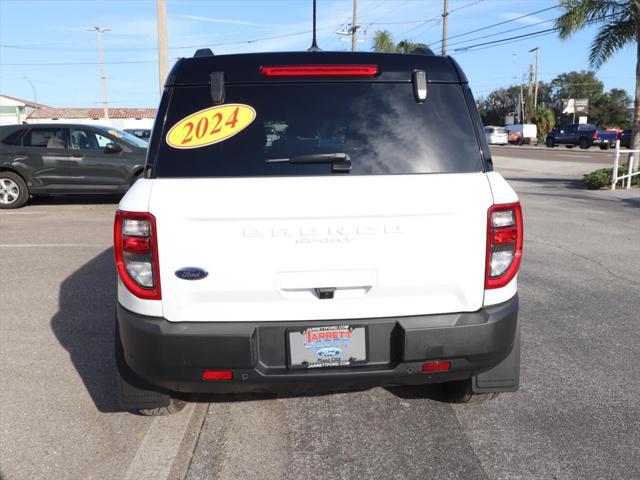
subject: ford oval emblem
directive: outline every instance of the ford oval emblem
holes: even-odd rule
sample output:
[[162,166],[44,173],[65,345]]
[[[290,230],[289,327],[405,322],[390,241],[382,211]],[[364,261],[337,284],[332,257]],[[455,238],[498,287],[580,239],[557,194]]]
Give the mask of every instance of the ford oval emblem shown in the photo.
[[200,268],[196,267],[185,267],[176,271],[175,274],[178,278],[185,280],[198,280],[203,279],[208,276],[208,272]]
[[341,349],[336,347],[326,347],[328,348],[323,348],[319,350],[318,349],[317,355],[320,357],[326,358],[331,357],[336,357],[340,355],[341,353]]

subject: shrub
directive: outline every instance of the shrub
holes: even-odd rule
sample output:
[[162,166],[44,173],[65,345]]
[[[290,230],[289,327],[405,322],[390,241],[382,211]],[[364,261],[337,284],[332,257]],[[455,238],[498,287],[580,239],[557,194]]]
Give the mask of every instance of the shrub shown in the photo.
[[[610,187],[612,181],[613,169],[611,168],[603,168],[589,173],[583,176],[583,183],[587,189],[600,189],[606,187]],[[619,175],[625,175],[627,172],[627,167],[623,165],[619,165]],[[637,175],[632,178],[632,185],[636,185],[640,183],[640,176]],[[626,179],[617,181],[617,186],[623,186],[624,181],[626,185]]]

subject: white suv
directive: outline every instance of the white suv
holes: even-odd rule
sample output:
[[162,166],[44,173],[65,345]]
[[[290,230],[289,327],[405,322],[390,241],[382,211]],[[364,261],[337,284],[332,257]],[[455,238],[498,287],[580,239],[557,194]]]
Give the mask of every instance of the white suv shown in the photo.
[[[493,172],[489,149],[467,80],[454,59],[424,54],[396,54],[311,52],[193,57],[178,61],[168,78],[150,143],[145,174],[121,200],[115,222],[115,255],[119,275],[116,350],[122,381],[121,406],[151,414],[176,411],[188,393],[304,390],[441,383],[454,401],[481,399],[519,388],[519,346],[517,274],[522,251],[523,223],[517,196],[500,174]],[[267,131],[277,132],[277,138],[267,139]]]

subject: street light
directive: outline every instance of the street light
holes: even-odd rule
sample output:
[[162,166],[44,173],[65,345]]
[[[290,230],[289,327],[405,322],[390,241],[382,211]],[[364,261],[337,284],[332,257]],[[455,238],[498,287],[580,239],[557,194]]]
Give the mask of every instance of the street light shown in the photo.
[[513,60],[518,66],[518,76],[517,80],[520,85],[520,110],[519,117],[520,115],[519,123],[524,124],[524,111],[523,90],[523,86],[522,79],[523,81],[523,76],[518,56],[516,53],[512,53]]
[[26,76],[23,76],[23,77],[30,85],[33,91],[34,103],[35,104],[34,107],[37,111],[38,108],[37,103],[37,94],[36,89],[34,85],[30,79]]
[[87,30],[98,33],[98,46],[99,52],[100,72],[102,91],[103,106],[104,110],[105,119],[109,119],[108,101],[107,97],[106,84],[106,78],[104,70],[104,60],[103,47],[102,36],[104,32],[112,31],[109,29],[96,26]]

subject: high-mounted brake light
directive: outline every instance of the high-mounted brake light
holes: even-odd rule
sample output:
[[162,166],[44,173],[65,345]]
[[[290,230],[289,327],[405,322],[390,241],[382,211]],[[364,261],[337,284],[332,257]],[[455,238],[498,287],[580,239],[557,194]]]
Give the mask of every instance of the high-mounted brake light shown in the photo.
[[509,283],[515,276],[519,268],[522,253],[523,237],[523,223],[520,202],[493,205],[488,209],[487,243],[485,289],[493,289],[503,287]]
[[149,213],[143,212],[134,212],[118,211],[115,218],[114,229],[114,247],[116,264],[119,276],[125,287],[134,295],[142,299],[161,300],[161,295],[156,227],[155,217]]
[[260,67],[260,74],[269,78],[298,77],[350,77],[369,78],[375,76],[378,72],[378,67],[375,65],[301,65],[297,66],[264,66]]

